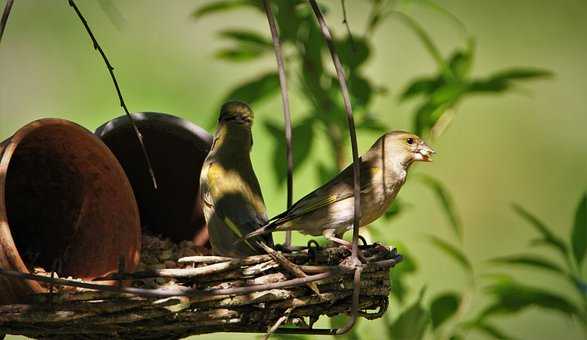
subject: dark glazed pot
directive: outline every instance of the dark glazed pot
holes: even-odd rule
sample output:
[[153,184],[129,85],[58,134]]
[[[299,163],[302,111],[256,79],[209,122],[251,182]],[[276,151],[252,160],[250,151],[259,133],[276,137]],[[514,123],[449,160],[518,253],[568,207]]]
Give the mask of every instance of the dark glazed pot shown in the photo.
[[154,189],[145,160],[136,137],[126,116],[122,116],[108,122],[97,129],[96,133],[112,151],[123,167],[132,185],[139,207],[143,227],[153,233],[167,237],[174,241],[191,240],[199,247],[208,244],[208,236],[199,196],[199,174],[212,142],[212,136],[203,129],[188,121],[168,114],[148,112],[132,114],[144,138],[144,142],[150,156],[159,189]]
[[[138,208],[130,185],[121,166],[107,147],[92,133],[79,125],[60,119],[41,119],[25,126],[0,145],[0,266],[5,269],[26,272],[39,265],[49,271],[57,259],[63,263],[59,276],[71,276],[88,280],[117,270],[119,256],[125,256],[127,270],[133,270],[139,260],[141,240]],[[0,277],[0,304],[20,302],[27,294],[45,292],[44,288],[34,281],[23,281]]]

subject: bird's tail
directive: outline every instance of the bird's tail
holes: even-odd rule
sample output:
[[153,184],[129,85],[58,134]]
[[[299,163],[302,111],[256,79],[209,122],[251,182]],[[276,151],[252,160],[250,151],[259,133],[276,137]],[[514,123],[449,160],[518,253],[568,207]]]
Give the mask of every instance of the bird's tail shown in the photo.
[[242,242],[244,242],[249,239],[259,236],[265,235],[270,233],[277,228],[277,225],[271,222],[270,222],[265,225],[245,235],[236,241],[235,244]]

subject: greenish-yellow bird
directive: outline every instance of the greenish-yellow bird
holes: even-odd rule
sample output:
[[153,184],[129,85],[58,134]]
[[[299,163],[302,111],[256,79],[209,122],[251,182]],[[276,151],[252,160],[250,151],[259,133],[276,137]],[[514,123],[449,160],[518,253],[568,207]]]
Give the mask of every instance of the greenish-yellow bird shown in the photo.
[[[360,157],[360,173],[361,211],[360,226],[366,226],[384,214],[406,180],[408,170],[415,161],[430,161],[430,156],[436,152],[430,147],[418,136],[404,131],[392,131],[381,136],[367,152]],[[350,247],[350,242],[343,240],[342,235],[348,230],[352,228],[354,204],[353,183],[353,169],[351,164],[331,180],[295,203],[291,208],[270,220],[268,224],[247,235],[245,239],[278,231],[296,230],[313,236],[322,235],[334,242]]]
[[263,242],[267,245],[273,246],[272,235],[266,235],[250,239],[243,242],[235,242],[249,233],[264,225],[268,222],[265,205],[258,180],[254,172],[250,158],[250,152],[253,143],[251,129],[253,118],[253,112],[247,104],[235,101],[224,103],[221,109],[217,127],[211,149],[204,162],[200,177],[200,191],[203,203],[203,210],[207,224],[212,249],[215,254],[233,257],[241,257],[266,253],[258,242]]

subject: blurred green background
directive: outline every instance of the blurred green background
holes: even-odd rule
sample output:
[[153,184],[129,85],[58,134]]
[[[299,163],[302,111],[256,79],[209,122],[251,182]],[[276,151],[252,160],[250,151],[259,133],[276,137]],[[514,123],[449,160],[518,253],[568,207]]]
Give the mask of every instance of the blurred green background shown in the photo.
[[[511,203],[519,203],[554,228],[556,233],[568,240],[577,203],[587,187],[587,53],[587,2],[580,0],[548,1],[544,0],[488,1],[445,0],[436,2],[460,18],[478,42],[472,76],[483,76],[510,66],[533,66],[553,71],[554,78],[525,83],[503,95],[470,97],[459,105],[456,117],[443,136],[432,143],[439,153],[432,164],[417,165],[417,172],[429,174],[442,181],[451,193],[464,224],[464,250],[481,274],[506,271],[486,263],[489,258],[525,252],[536,232],[512,210]],[[115,10],[99,1],[77,1],[114,66],[129,110],[168,112],[210,129],[223,98],[238,83],[275,67],[273,54],[252,63],[230,63],[215,58],[215,52],[228,44],[216,34],[227,28],[249,28],[269,35],[265,17],[247,8],[195,20],[190,14],[208,1],[115,1]],[[63,1],[16,0],[0,49],[0,139],[5,139],[30,120],[46,117],[65,117],[91,129],[122,113],[111,82],[102,63],[70,7]],[[424,235],[431,234],[453,240],[443,208],[430,190],[417,182],[407,184],[399,195],[409,208],[390,222],[378,221],[376,228],[407,246],[418,265],[418,272],[406,279],[412,301],[421,287],[427,286],[426,300],[437,292],[462,289],[467,280],[457,264],[429,244]],[[373,50],[364,72],[373,82],[387,87],[387,95],[378,96],[370,109],[392,129],[411,129],[413,103],[398,103],[398,96],[412,79],[436,73],[436,66],[414,33],[396,20],[386,20],[371,40]],[[275,142],[262,121],[282,122],[281,100],[276,96],[255,105],[253,161],[271,217],[285,209],[285,185],[277,185],[271,155]],[[559,313],[531,307],[518,314],[496,318],[496,324],[507,333],[519,339],[581,339],[585,336],[577,322]],[[425,6],[408,6],[405,11],[422,23],[445,56],[463,43],[462,35],[450,20]],[[294,201],[321,183],[315,169],[327,151],[325,134],[318,130],[311,154],[294,176]],[[564,280],[530,269],[506,270],[522,282],[552,290],[575,301],[578,293]],[[367,13],[367,1],[347,1],[351,29],[364,30]],[[330,10],[327,18],[336,35],[344,35],[339,1],[322,1]],[[305,104],[293,87],[291,101],[294,124]],[[363,339],[378,339],[381,335],[374,331],[366,332],[374,323],[363,321],[358,327]],[[376,139],[377,133],[359,134],[360,152],[366,150]],[[487,301],[487,297],[479,293],[473,302],[473,311],[478,311]],[[562,264],[553,253],[540,247],[533,251]],[[471,332],[466,338],[485,339],[483,333]],[[230,335],[235,338],[251,339],[253,335]],[[220,334],[197,337],[201,339],[220,338]],[[392,298],[390,313],[398,312]]]

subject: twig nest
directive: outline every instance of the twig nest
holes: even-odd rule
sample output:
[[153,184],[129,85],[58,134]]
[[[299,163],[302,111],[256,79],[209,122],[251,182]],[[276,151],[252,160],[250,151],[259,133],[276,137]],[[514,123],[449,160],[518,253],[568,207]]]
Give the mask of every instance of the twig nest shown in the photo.
[[[283,255],[296,264],[310,277],[320,279],[315,281],[320,291],[318,295],[283,269],[268,255],[258,255],[240,259],[201,255],[179,258],[180,249],[196,249],[187,244],[182,246],[153,237],[145,237],[144,254],[140,272],[113,274],[106,279],[130,280],[131,287],[148,286],[157,290],[139,290],[141,295],[115,292],[70,290],[32,296],[30,305],[0,305],[0,333],[19,334],[34,338],[75,338],[102,339],[106,337],[130,339],[171,339],[212,332],[265,332],[286,314],[288,324],[295,325],[304,332],[312,332],[308,325],[320,317],[347,314],[351,311],[353,287],[353,271],[341,269],[340,264],[349,261],[350,251],[341,247],[314,249],[303,248]],[[394,249],[377,245],[361,246],[362,253],[367,261],[362,267],[359,315],[369,319],[381,317],[387,308],[390,290],[389,271],[401,258]],[[159,296],[145,296],[144,292],[158,292]]]

